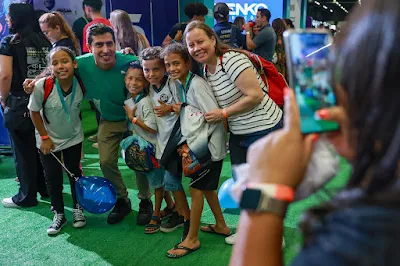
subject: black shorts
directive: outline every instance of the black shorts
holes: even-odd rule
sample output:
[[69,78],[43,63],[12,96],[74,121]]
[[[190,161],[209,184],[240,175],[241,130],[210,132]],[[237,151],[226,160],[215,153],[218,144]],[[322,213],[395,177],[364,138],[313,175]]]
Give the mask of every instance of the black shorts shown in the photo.
[[207,174],[200,178],[194,181],[193,179],[192,179],[190,187],[200,190],[204,190],[209,191],[217,190],[222,169],[223,164],[223,160],[219,160],[221,161],[212,162],[212,163],[209,168],[210,171]]

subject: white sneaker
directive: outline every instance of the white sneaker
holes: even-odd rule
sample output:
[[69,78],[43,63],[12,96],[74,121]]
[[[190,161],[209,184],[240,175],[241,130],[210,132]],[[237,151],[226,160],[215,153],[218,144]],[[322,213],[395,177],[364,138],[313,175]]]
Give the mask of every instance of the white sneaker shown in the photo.
[[82,208],[78,205],[76,209],[75,207],[73,210],[73,227],[76,228],[81,228],[85,226],[86,224],[86,220],[84,215],[83,212]]
[[225,242],[230,245],[234,245],[236,240],[237,233],[231,235],[230,236],[225,238]]
[[9,198],[4,198],[2,201],[2,205],[6,208],[18,208],[22,207],[13,202],[13,201],[11,197]]
[[93,136],[88,137],[88,140],[91,142],[97,142],[97,134],[95,135],[91,135]]
[[65,214],[54,212],[55,213],[54,216],[52,225],[47,229],[47,234],[49,235],[53,235],[58,234],[61,230],[67,223],[67,221],[64,215]]
[[[233,234],[230,236],[225,238],[225,241],[227,244],[234,245],[236,241],[237,234],[235,234],[237,233]],[[282,238],[282,250],[285,246],[285,241],[283,237]]]
[[98,143],[97,142],[92,144],[92,148],[98,149]]

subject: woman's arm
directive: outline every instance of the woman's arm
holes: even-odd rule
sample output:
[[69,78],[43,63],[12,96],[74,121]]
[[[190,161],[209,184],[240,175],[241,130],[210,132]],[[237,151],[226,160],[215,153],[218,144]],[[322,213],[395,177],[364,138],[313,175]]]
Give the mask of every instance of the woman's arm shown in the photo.
[[230,262],[231,266],[247,265],[258,266],[264,265],[273,266],[283,266],[282,247],[281,249],[283,232],[283,218],[267,213],[250,213],[246,211],[241,211],[237,241],[234,246]]
[[13,70],[13,57],[11,56],[0,55],[0,97],[2,106],[5,107],[7,98],[8,98],[11,88],[12,77],[13,73],[12,68]]
[[[251,110],[261,103],[263,99],[264,95],[259,83],[257,77],[251,66],[241,72],[237,78],[235,84],[238,88],[245,96],[229,107],[225,108],[226,114],[228,117],[234,115],[244,113]],[[223,109],[214,109],[213,111],[209,112],[205,115],[207,122],[219,122],[224,118]]]

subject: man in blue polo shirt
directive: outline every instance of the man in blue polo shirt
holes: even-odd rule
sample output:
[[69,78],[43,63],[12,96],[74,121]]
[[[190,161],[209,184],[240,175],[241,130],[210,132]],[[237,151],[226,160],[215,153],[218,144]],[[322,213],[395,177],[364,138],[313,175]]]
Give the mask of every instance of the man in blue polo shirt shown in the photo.
[[267,60],[272,62],[273,56],[275,51],[275,47],[277,39],[275,32],[269,23],[270,17],[271,19],[271,14],[269,10],[264,8],[258,10],[256,18],[256,25],[260,27],[260,31],[254,39],[251,39],[251,28],[248,23],[245,25],[246,35],[246,42],[248,50],[252,50],[256,54],[262,57]]

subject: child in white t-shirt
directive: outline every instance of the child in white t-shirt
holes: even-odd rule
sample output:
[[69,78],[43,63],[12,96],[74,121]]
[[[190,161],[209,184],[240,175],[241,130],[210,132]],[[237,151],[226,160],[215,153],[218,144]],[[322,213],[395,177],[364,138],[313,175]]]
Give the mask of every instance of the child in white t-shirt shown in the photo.
[[[77,67],[77,63],[72,51],[65,47],[56,47],[50,51],[49,56],[50,60],[49,62],[51,71],[53,76],[41,79],[36,84],[28,105],[33,123],[37,131],[37,145],[40,150],[40,156],[48,189],[51,196],[51,202],[54,214],[53,224],[46,230],[49,235],[53,235],[59,233],[67,221],[64,214],[63,189],[63,175],[62,168],[58,161],[54,158],[51,152],[59,159],[63,156],[64,163],[71,173],[78,177],[81,175],[80,163],[83,137],[82,125],[80,115],[80,107],[83,97],[83,90],[74,74]],[[83,212],[77,201],[75,187],[75,179],[69,176],[71,190],[71,194],[73,201],[73,227],[78,228],[85,226],[86,222]],[[45,83],[51,84],[45,87]],[[45,88],[50,88],[48,89],[45,94]]]

